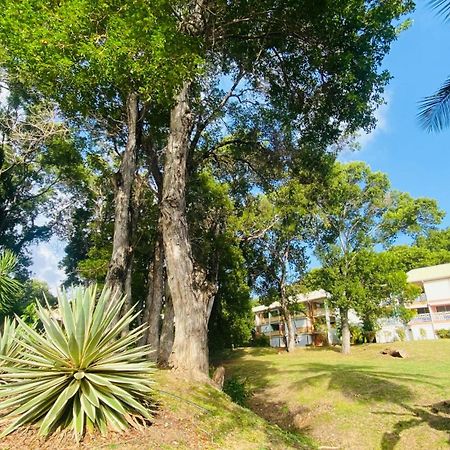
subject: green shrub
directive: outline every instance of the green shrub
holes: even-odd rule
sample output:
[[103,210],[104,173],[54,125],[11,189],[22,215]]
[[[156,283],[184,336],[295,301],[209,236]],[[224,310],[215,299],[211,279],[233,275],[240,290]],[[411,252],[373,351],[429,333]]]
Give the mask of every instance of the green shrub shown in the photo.
[[262,334],[255,334],[252,338],[249,344],[252,347],[270,347],[270,337],[266,335]]
[[362,326],[355,324],[350,324],[349,327],[350,328],[351,342],[353,344],[362,344],[364,341],[364,334]]
[[406,339],[406,333],[404,329],[400,327],[399,327],[395,329],[398,337],[400,341],[405,341]]
[[436,331],[437,336],[442,339],[450,339],[450,330],[442,329]]
[[419,331],[419,333],[422,339],[426,339],[427,337],[427,333],[425,329],[424,328],[420,328]]
[[59,427],[71,426],[78,441],[86,429],[98,428],[104,434],[108,428],[123,432],[129,425],[138,426],[140,422],[151,419],[152,365],[146,358],[149,351],[148,346],[135,348],[134,344],[142,336],[143,328],[138,328],[121,337],[121,332],[137,317],[133,310],[119,316],[125,300],[110,295],[109,290],[103,290],[98,299],[95,286],[74,289],[72,299],[68,299],[65,293],[57,299],[61,323],[56,320],[54,312],[38,305],[37,314],[45,329],[41,335],[20,319],[21,333],[20,343],[23,349],[17,357],[1,357],[10,364],[2,368],[6,373],[1,376],[9,383],[0,386],[0,410],[9,412],[5,416],[13,421],[0,436],[7,435],[22,425],[40,422],[40,434],[46,435]]
[[223,391],[228,395],[229,395],[232,401],[242,406],[245,406],[246,401],[252,394],[247,382],[247,380],[241,380],[237,377],[233,376],[225,380],[223,387]]

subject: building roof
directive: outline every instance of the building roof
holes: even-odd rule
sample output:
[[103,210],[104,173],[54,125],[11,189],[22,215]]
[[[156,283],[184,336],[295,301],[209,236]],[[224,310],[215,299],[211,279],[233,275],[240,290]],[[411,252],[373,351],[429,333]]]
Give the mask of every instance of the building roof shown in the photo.
[[419,268],[411,270],[407,274],[407,281],[411,283],[422,283],[428,281],[436,280],[441,279],[450,278],[450,263],[432,266]]
[[[328,297],[329,295],[325,290],[321,289],[320,290],[312,291],[308,293],[302,294],[297,294],[297,302],[300,303],[311,301],[324,299]],[[260,305],[252,308],[252,312],[256,313],[280,307],[280,304],[277,300],[268,306],[264,305]]]

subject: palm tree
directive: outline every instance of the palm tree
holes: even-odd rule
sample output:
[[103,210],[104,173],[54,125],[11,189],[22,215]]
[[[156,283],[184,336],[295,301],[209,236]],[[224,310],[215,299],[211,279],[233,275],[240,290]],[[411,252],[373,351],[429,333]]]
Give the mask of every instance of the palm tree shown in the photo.
[[[423,128],[429,131],[440,131],[444,128],[450,125],[450,76],[444,83],[438,91],[431,95],[425,98],[420,102],[418,118]],[[442,15],[445,21],[450,20],[450,0],[431,0],[430,5],[437,10],[438,14]]]
[[16,297],[21,288],[21,283],[16,279],[11,276],[17,264],[17,257],[10,250],[5,250],[0,255],[0,315],[2,315],[10,310],[13,306],[16,300]]

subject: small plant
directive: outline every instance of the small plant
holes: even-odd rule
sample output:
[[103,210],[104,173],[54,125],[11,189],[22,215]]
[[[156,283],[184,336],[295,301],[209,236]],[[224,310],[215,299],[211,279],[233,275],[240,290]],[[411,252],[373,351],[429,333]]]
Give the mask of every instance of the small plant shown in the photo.
[[1,375],[8,383],[0,387],[0,410],[9,412],[5,416],[13,421],[2,433],[2,438],[22,425],[40,422],[40,434],[47,435],[59,427],[72,426],[76,440],[80,439],[86,429],[98,428],[104,434],[109,427],[116,431],[124,431],[129,425],[138,426],[140,422],[151,419],[152,364],[145,358],[149,351],[148,346],[136,347],[132,346],[142,335],[143,327],[139,327],[122,337],[121,333],[137,316],[132,310],[119,317],[124,300],[110,295],[109,290],[103,290],[98,299],[95,286],[74,289],[73,297],[69,300],[64,292],[57,301],[62,323],[56,320],[50,309],[37,304],[37,314],[45,330],[40,334],[20,319],[21,333],[20,343],[24,350],[16,357],[2,355],[1,359],[9,363],[1,368],[8,373]]
[[419,331],[421,338],[422,339],[426,339],[427,337],[427,333],[425,329],[424,328],[420,328]]
[[439,329],[441,330],[437,330],[436,333],[437,336],[442,339],[450,339],[450,328],[449,330],[445,329]]
[[223,387],[223,391],[228,395],[229,395],[232,401],[242,406],[245,406],[246,401],[252,394],[247,382],[247,380],[241,380],[237,377],[233,376],[225,380]]
[[253,347],[270,347],[270,337],[263,334],[255,334],[252,338],[250,342],[250,346]]
[[400,327],[396,328],[396,333],[400,341],[402,341],[402,342],[406,340],[406,333],[404,329]]
[[14,298],[19,294],[22,284],[16,279],[12,275],[18,263],[17,257],[10,250],[5,250],[0,255],[0,313],[6,314],[10,312],[14,305]]
[[364,341],[364,334],[362,326],[355,324],[350,324],[349,327],[350,328],[351,342],[353,344],[362,344]]

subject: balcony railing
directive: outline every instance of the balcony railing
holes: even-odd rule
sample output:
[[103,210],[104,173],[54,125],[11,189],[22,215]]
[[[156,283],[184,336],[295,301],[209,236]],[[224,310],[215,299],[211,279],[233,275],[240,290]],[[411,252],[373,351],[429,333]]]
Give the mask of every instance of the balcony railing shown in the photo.
[[430,313],[421,313],[423,314],[418,314],[412,318],[411,323],[416,323],[431,322],[431,317]]
[[441,322],[450,321],[450,312],[444,312],[440,313],[433,313],[433,321]]

